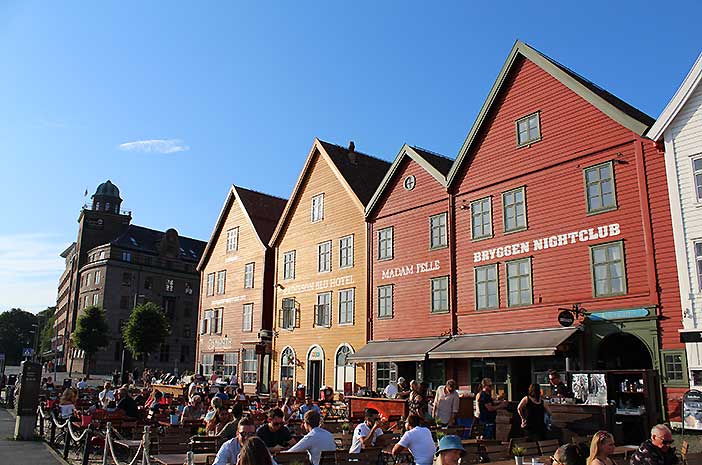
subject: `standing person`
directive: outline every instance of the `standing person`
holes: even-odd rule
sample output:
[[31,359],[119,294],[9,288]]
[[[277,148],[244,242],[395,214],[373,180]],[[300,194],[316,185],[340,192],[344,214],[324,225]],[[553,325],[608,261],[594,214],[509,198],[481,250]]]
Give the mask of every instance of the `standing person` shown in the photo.
[[550,410],[541,397],[541,390],[539,385],[534,383],[529,386],[528,393],[520,402],[517,408],[518,413],[521,419],[521,426],[525,431],[529,441],[534,441],[545,440],[547,429],[545,421],[545,414],[552,415]]
[[383,431],[381,427],[382,423],[378,411],[372,408],[366,408],[364,412],[364,422],[360,423],[354,430],[351,446],[349,450],[350,453],[360,453],[363,449],[374,446],[378,437],[383,436]]
[[676,465],[679,461],[675,453],[675,448],[670,446],[674,443],[671,430],[665,424],[658,424],[651,429],[651,438],[642,443],[639,449],[633,453],[630,459],[630,465]]
[[495,426],[497,411],[507,407],[507,403],[503,401],[494,401],[492,395],[493,383],[490,378],[484,378],[481,383],[482,389],[476,397],[477,410],[476,411],[478,420],[484,427],[483,437],[487,439],[493,439],[495,435]]
[[292,418],[299,408],[299,406],[296,401],[294,397],[288,397],[282,407],[284,415],[284,420],[287,422]]
[[383,395],[387,398],[391,399],[396,397],[399,391],[398,386],[396,381],[390,380],[388,384],[383,391]]
[[312,465],[319,465],[321,457],[322,451],[336,451],[336,445],[333,435],[328,431],[320,427],[321,420],[321,416],[319,412],[315,410],[309,410],[304,414],[303,425],[307,433],[301,440],[290,448],[287,452],[298,452],[307,451]]
[[459,397],[457,391],[457,383],[451,379],[446,382],[445,386],[439,386],[434,401],[432,415],[438,423],[440,422],[449,425],[454,425],[459,409]]
[[269,451],[263,441],[259,438],[254,436],[246,440],[240,452],[237,465],[272,465],[274,462]]
[[615,462],[609,457],[614,453],[615,445],[614,438],[612,434],[606,431],[598,431],[593,437],[590,447],[590,454],[587,460],[587,465],[615,465]]
[[428,428],[421,426],[421,418],[415,415],[409,415],[406,421],[406,426],[407,430],[392,450],[392,455],[394,456],[405,451],[409,451],[413,457],[416,465],[432,465],[436,448],[431,432]]
[[466,452],[461,442],[461,438],[455,435],[449,435],[441,438],[439,442],[439,447],[436,453],[438,458],[437,465],[458,465],[460,459],[464,456]]
[[549,370],[549,383],[551,387],[551,397],[569,398],[573,396],[571,392],[568,388],[563,382],[559,373],[554,370]]
[[410,384],[411,391],[408,400],[408,406],[409,414],[414,414],[426,421],[428,414],[428,401],[427,394],[428,386],[426,382],[419,383],[415,380],[412,380]]
[[262,425],[257,429],[256,434],[265,444],[271,453],[275,454],[289,447],[295,443],[291,433],[284,423],[284,412],[279,408],[274,408],[269,411],[267,415],[267,422]]
[[403,377],[399,377],[397,381],[397,387],[398,391],[396,396],[397,398],[406,399],[409,397],[411,390],[410,383]]
[[241,449],[247,439],[255,436],[255,427],[252,419],[248,418],[243,418],[239,423],[237,433],[235,437],[225,442],[220,448],[212,465],[236,465],[238,462]]

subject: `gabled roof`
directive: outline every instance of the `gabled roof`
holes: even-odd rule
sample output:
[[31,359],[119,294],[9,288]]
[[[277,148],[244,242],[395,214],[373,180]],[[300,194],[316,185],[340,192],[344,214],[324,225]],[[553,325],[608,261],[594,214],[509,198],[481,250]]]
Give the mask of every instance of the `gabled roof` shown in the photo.
[[413,160],[436,179],[437,182],[445,188],[447,185],[447,175],[455,161],[444,156],[415,146],[411,146],[404,144],[372,197],[366,208],[366,216],[370,215],[385,191],[391,183],[403,161],[407,157]]
[[[124,249],[131,250],[153,254],[158,254],[159,250],[158,245],[167,233],[160,231],[136,225],[129,225],[125,231],[115,239],[110,242],[110,244]],[[179,258],[184,260],[197,262],[200,258],[206,244],[206,242],[182,236],[178,236],[180,247]]]
[[468,135],[448,176],[448,185],[453,183],[483,124],[487,118],[502,89],[514,65],[520,56],[528,59],[572,91],[584,99],[606,115],[626,128],[640,135],[644,134],[654,121],[651,117],[637,109],[578,74],[520,41],[516,41],[486,99]]
[[60,257],[65,258],[66,258],[72,253],[78,243],[74,242],[66,248],[60,255]]
[[692,68],[673,97],[654,124],[647,133],[647,137],[655,141],[660,140],[666,130],[679,113],[702,80],[702,54],[700,54]]
[[243,211],[257,235],[259,241],[264,249],[267,245],[286,204],[286,199],[281,198],[251,190],[238,186],[232,185],[217,220],[209,241],[208,241],[197,267],[198,271],[203,268],[210,255],[215,242],[226,220],[227,214],[235,200],[240,204]]
[[356,202],[356,205],[362,213],[388,170],[390,163],[370,155],[359,152],[352,147],[346,148],[315,138],[305,163],[270,241],[271,247],[275,244],[285,224],[300,193],[303,183],[310,171],[316,154],[325,159],[340,182],[345,186]]

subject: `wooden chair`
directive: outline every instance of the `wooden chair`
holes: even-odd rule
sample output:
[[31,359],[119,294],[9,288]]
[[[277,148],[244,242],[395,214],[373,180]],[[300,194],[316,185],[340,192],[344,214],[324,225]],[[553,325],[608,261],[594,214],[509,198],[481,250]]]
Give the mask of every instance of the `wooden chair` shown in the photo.
[[473,421],[473,423],[470,428],[469,438],[473,439],[477,439],[483,436],[484,430],[484,425],[480,423],[477,421]]
[[576,445],[582,443],[586,444],[589,448],[592,441],[593,435],[581,436],[580,436],[575,435],[571,437],[571,443],[576,444]]
[[480,457],[483,446],[478,443],[472,443],[468,444],[463,444],[466,454],[462,459],[462,463],[476,464],[480,462]]
[[553,454],[560,446],[560,442],[556,439],[550,439],[552,440],[537,441],[538,446],[539,450],[540,456],[549,456]]
[[308,452],[282,452],[275,455],[276,462],[280,465],[290,465],[296,463],[298,463],[306,465],[310,465],[309,456]]
[[336,457],[336,451],[322,451],[320,459],[319,465],[336,465],[337,460]]
[[173,454],[184,453],[188,452],[190,435],[189,431],[181,429],[171,428],[163,435],[159,435],[157,444],[158,454]]
[[513,455],[511,451],[511,446],[507,445],[482,445],[482,451],[489,458],[490,462],[496,462],[501,461],[508,460],[512,459]]
[[350,434],[335,433],[333,436],[338,449],[342,450],[345,449],[349,449],[352,443],[353,436]]
[[359,461],[364,463],[373,465],[377,464],[379,460],[382,453],[382,448],[378,447],[367,448],[362,450],[360,454],[355,454],[359,456]]

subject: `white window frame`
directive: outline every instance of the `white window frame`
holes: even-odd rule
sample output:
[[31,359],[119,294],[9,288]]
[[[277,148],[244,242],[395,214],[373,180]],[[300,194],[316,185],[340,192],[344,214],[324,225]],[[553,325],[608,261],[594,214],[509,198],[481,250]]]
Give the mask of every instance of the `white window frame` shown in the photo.
[[[334,384],[334,390],[337,392],[344,392],[344,382],[352,382],[352,391],[354,391],[356,374],[355,371],[355,364],[348,361],[348,356],[354,353],[353,349],[349,344],[345,343],[338,347],[334,354],[334,365],[335,369]],[[346,352],[347,359],[345,365],[339,365],[338,360],[339,356],[342,351]]]
[[[474,200],[470,203],[471,221],[471,238],[474,240],[478,240],[493,237],[492,198],[489,196]],[[476,235],[476,216],[480,214],[480,226],[481,232]],[[487,226],[484,220],[487,214],[488,219]],[[487,211],[485,211],[485,206],[487,206]],[[481,208],[478,210],[478,205]],[[486,233],[486,226],[488,230]]]
[[206,294],[208,296],[213,296],[215,291],[215,274],[214,272],[212,273],[207,273]]
[[255,262],[252,262],[245,264],[244,277],[244,288],[254,288],[254,280],[255,266]]
[[101,274],[99,270],[96,270],[95,274],[94,283],[96,285],[98,285],[100,282]]
[[92,305],[94,306],[98,306],[99,300],[99,294],[93,294]]
[[332,268],[332,241],[328,240],[320,243],[317,245],[318,257],[318,273],[324,273],[331,272]]
[[165,291],[168,292],[173,292],[174,290],[174,280],[172,279],[166,279],[165,282]]
[[[281,329],[292,330],[296,327],[296,323],[297,315],[296,316],[297,309],[296,302],[294,298],[283,298],[281,304],[281,311],[283,311]],[[286,307],[286,303],[291,306]]]
[[[528,306],[533,304],[533,288],[532,267],[531,258],[525,258],[523,259],[507,261],[505,264],[506,282],[507,288],[507,306],[509,307]],[[522,263],[526,263],[528,267],[528,271],[526,274],[522,274],[520,269]],[[523,278],[527,278],[528,288],[522,288],[522,282]],[[522,294],[526,291],[528,291],[528,296],[526,300],[522,300]],[[513,300],[512,295],[516,292],[518,297],[517,300]],[[517,284],[517,288],[515,290],[512,283],[516,280]],[[515,275],[510,272],[516,267],[517,274]]]
[[388,285],[378,286],[377,290],[378,294],[377,296],[378,308],[378,319],[391,319],[394,315],[394,287],[393,283]]
[[316,223],[324,220],[324,193],[320,193],[312,197],[311,206],[311,223]]
[[[499,270],[497,264],[489,264],[491,265],[486,265],[474,267],[474,279],[475,285],[474,289],[475,295],[475,306],[476,310],[485,310],[498,309],[500,304],[499,285]],[[494,306],[490,305],[490,294],[488,293],[489,283],[494,280],[489,279],[489,269],[493,269],[495,274],[495,299],[496,303]],[[481,306],[480,301],[480,295],[479,290],[484,287],[485,295],[486,304]],[[479,280],[478,276],[481,270],[486,270],[486,280]]]
[[[255,348],[243,348],[241,357],[242,363],[242,373],[241,380],[243,384],[256,384],[258,377],[258,357]],[[248,358],[247,360],[247,355],[253,355],[253,358]],[[247,378],[253,378],[253,381],[247,380]],[[253,374],[253,377],[249,376]]]
[[283,279],[286,280],[295,278],[295,273],[296,251],[294,250],[292,251],[288,251],[283,254]]
[[239,227],[237,226],[232,228],[227,231],[226,246],[226,252],[230,252],[238,250]]
[[122,261],[129,262],[131,262],[131,253],[126,251],[123,251],[122,254]]
[[[390,381],[397,381],[397,365],[393,362],[376,362],[374,367],[376,387],[376,391],[382,391],[388,385]],[[388,377],[383,377],[381,378],[379,373],[382,369],[383,372],[387,371]],[[381,385],[381,379],[384,382]]]
[[696,203],[702,203],[702,181],[698,186],[697,179],[697,175],[702,176],[702,168],[698,170],[695,169],[695,162],[698,161],[702,162],[702,155],[698,154],[690,158],[691,160],[692,185],[695,192]]
[[221,295],[225,294],[226,290],[226,270],[222,270],[217,272],[217,280],[216,291],[217,295]]
[[395,227],[391,226],[378,230],[378,261],[386,260],[390,260],[394,258],[394,228]]
[[[445,212],[436,215],[430,216],[430,250],[445,248],[448,246],[447,213]],[[438,220],[438,224],[434,223]]]
[[332,299],[333,292],[326,292],[322,293],[318,293],[316,297],[316,302],[314,314],[314,326],[319,327],[330,328],[332,321],[332,313],[331,309],[333,304]]
[[[296,354],[294,348],[287,346],[283,348],[280,354],[280,362],[279,379],[281,383],[280,387],[282,395],[285,396],[286,392],[282,392],[282,383],[283,379],[287,379],[288,376],[284,376],[283,369],[285,368],[291,370],[291,376],[288,378],[291,380],[290,391],[290,395],[294,394],[296,383],[295,385],[296,366],[295,362],[296,358]],[[286,356],[286,352],[290,353],[289,358],[290,363],[283,363],[283,357]]]
[[[507,191],[502,193],[503,215],[503,229],[505,233],[516,232],[526,230],[528,226],[526,196],[526,190],[524,186]],[[508,227],[509,210],[512,208],[515,225],[512,227]],[[517,201],[516,198],[517,193],[521,193],[521,201]],[[508,203],[508,196],[512,196],[513,202]],[[522,219],[522,224],[519,224],[520,215]]]
[[339,239],[339,268],[342,269],[346,268],[350,268],[354,266],[354,235],[352,234],[343,237]]
[[339,325],[351,325],[354,323],[355,313],[355,288],[351,288],[349,289],[341,289],[338,293],[338,319]]
[[[702,292],[702,239],[698,240],[694,240],[692,245],[693,251],[695,258],[695,262],[697,273],[698,288],[698,292]],[[698,244],[701,247],[698,255]]]
[[[431,295],[430,296],[431,303],[430,308],[431,313],[444,313],[449,312],[450,308],[449,295],[449,276],[442,276],[431,279],[430,288]],[[445,301],[445,307],[441,306],[441,302]],[[445,293],[445,298],[440,294]],[[437,308],[437,301],[439,305]]]
[[245,303],[242,307],[242,332],[251,332],[253,327],[253,311],[254,303]]

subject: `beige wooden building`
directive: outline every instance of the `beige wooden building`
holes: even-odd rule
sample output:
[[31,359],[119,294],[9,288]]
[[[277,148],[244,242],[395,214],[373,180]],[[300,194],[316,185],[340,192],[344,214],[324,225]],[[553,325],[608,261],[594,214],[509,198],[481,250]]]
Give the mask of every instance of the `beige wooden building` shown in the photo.
[[354,390],[358,384],[365,385],[365,369],[346,360],[367,342],[367,242],[364,209],[389,168],[390,163],[355,151],[353,144],[346,148],[315,139],[299,178],[271,240],[276,258],[275,305],[272,376],[281,395],[291,395],[297,385],[305,385],[308,393],[316,399],[322,386],[329,386],[338,392]]

